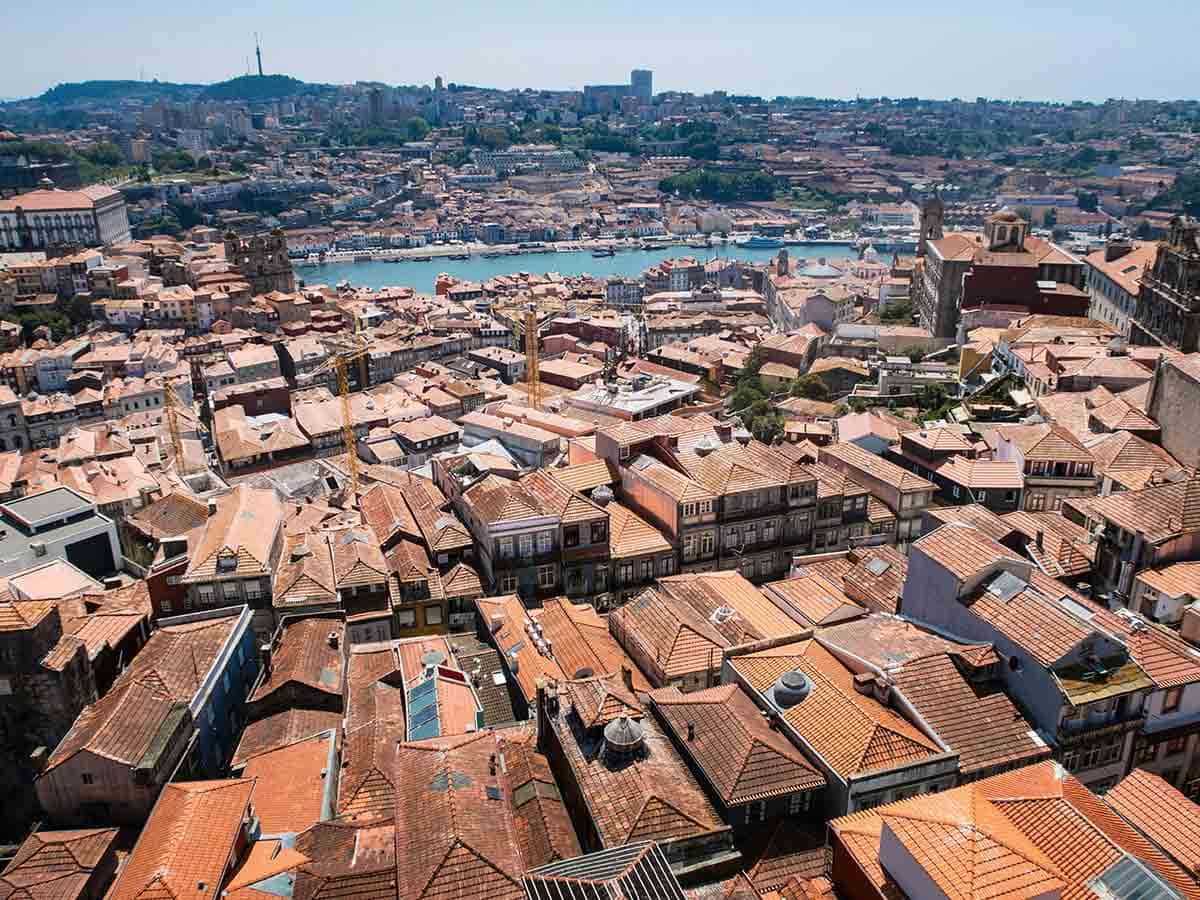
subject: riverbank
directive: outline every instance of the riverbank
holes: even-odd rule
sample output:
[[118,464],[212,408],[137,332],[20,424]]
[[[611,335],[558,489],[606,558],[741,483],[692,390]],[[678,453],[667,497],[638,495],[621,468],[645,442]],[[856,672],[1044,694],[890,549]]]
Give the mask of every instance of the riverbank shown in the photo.
[[[512,248],[512,252],[492,256],[497,247],[489,245],[450,245],[397,252],[409,255],[393,258],[367,256],[356,262],[353,252],[348,259],[327,260],[324,264],[297,268],[297,276],[307,284],[322,283],[332,285],[345,281],[356,287],[375,289],[386,287],[410,287],[419,292],[432,293],[438,274],[444,272],[461,281],[481,283],[495,277],[519,271],[536,272],[554,272],[564,276],[620,277],[639,278],[646,269],[669,258],[692,256],[702,259],[733,258],[755,263],[766,263],[777,255],[778,249],[717,246],[702,249],[680,244],[652,250],[620,249],[613,256],[596,257],[592,255],[590,247],[559,251],[551,248]],[[786,247],[794,263],[797,259],[839,261],[857,259],[859,254],[854,246],[809,243]],[[467,259],[451,258],[467,252],[471,251]],[[475,246],[484,247],[490,253],[475,252]],[[606,247],[615,242],[600,242],[600,246]]]

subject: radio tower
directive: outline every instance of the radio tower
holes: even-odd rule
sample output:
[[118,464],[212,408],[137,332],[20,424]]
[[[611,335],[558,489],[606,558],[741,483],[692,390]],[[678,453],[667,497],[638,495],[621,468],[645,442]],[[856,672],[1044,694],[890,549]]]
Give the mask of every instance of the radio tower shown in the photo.
[[255,33],[256,47],[256,54],[258,71],[258,75],[262,78],[263,74],[261,49],[257,32]]

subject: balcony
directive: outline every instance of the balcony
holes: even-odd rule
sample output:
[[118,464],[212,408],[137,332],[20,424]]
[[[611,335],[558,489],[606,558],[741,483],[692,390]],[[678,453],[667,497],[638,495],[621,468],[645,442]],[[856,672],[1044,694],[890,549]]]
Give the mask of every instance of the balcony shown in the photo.
[[1106,736],[1112,736],[1132,730],[1140,729],[1146,720],[1141,711],[1093,719],[1087,718],[1076,720],[1063,720],[1058,727],[1058,742],[1064,750],[1077,745],[1087,743]]
[[744,505],[732,510],[727,504],[723,507],[720,519],[721,523],[729,523],[751,519],[762,518],[784,513],[788,511],[788,506],[785,499],[767,504],[761,504],[751,507]]

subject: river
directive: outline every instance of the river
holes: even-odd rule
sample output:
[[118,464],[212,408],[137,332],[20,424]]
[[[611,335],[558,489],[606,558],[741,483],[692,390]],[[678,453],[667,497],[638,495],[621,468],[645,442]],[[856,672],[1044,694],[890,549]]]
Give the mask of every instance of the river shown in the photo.
[[[594,258],[589,251],[530,253],[487,258],[477,254],[466,260],[434,259],[426,261],[385,262],[381,260],[329,263],[319,266],[297,266],[296,277],[307,285],[323,284],[334,285],[344,280],[356,287],[375,289],[386,287],[406,286],[423,293],[432,293],[437,275],[443,271],[461,281],[482,283],[496,276],[523,271],[534,273],[556,272],[565,276],[589,275],[599,277],[639,277],[644,270],[665,259],[692,256],[709,259],[719,255],[758,263],[770,261],[779,250],[721,246],[703,250],[680,245],[667,248],[648,251],[639,250],[619,252],[613,257]],[[853,247],[838,246],[800,247],[787,247],[792,263],[801,258],[813,263],[819,259],[842,260],[857,258],[857,252]]]

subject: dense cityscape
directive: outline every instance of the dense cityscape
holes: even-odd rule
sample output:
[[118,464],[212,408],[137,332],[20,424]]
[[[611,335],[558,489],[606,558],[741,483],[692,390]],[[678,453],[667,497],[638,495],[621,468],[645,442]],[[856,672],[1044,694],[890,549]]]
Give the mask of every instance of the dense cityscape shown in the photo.
[[1197,900],[1200,890],[1200,101],[764,97],[660,90],[650,66],[577,90],[483,88],[432,75],[429,85],[318,84],[271,72],[268,49],[257,46],[249,74],[212,84],[146,80],[76,81],[0,105],[0,777],[0,897],[15,900],[883,900],[941,898]]

